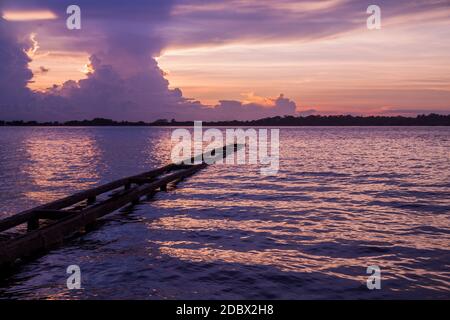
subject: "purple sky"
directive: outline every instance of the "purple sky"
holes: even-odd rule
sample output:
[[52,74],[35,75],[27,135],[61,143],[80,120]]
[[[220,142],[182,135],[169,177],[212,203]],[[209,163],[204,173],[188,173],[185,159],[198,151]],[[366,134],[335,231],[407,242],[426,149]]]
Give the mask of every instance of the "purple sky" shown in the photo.
[[[160,118],[184,120],[253,119],[276,115],[321,113],[386,114],[450,113],[450,53],[450,1],[376,1],[382,9],[383,27],[380,31],[368,31],[366,25],[368,1],[339,0],[307,1],[282,0],[276,1],[254,0],[202,1],[198,0],[120,1],[3,0],[0,4],[0,84],[0,119],[49,120],[62,120],[104,117],[120,120],[154,120]],[[82,11],[82,30],[69,30],[65,27],[66,9],[69,4],[78,4]],[[14,19],[12,13],[24,17],[26,12],[35,12],[35,18]],[[80,73],[81,64],[89,64],[90,72]],[[44,18],[43,11],[53,14],[54,18]]]

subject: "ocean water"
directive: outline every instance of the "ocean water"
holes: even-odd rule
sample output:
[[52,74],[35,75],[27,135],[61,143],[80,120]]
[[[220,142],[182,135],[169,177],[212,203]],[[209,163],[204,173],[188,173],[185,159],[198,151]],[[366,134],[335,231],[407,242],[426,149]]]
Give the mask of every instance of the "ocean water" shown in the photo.
[[[280,170],[276,176],[261,176],[258,165],[213,165],[149,200],[134,206],[128,206],[103,218],[92,232],[87,233],[1,277],[0,298],[39,299],[357,299],[450,298],[450,127],[309,127],[305,128],[282,128],[280,132]],[[75,192],[166,164],[170,158],[170,128],[104,127],[64,128],[19,128],[1,127],[0,135],[0,217],[4,217]],[[66,268],[70,265],[80,265],[82,290],[68,290]],[[366,267],[376,265],[381,269],[381,290],[368,290]]]

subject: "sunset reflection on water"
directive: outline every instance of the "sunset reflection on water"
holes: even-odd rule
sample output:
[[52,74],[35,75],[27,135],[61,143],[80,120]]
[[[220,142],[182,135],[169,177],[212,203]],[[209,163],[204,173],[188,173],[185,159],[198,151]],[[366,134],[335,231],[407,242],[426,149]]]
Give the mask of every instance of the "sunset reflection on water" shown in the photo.
[[[280,135],[281,151],[279,172],[276,176],[262,177],[257,165],[212,165],[150,200],[108,216],[99,228],[35,261],[14,277],[8,286],[0,289],[0,296],[52,298],[136,298],[164,299],[221,298],[226,299],[255,298],[391,298],[450,297],[450,153],[450,128],[283,128]],[[170,128],[42,128],[8,132],[0,137],[7,147],[0,150],[2,180],[8,183],[0,186],[0,213],[7,215],[82,189],[166,164],[170,158]],[[65,268],[71,264],[79,264],[85,277],[84,290],[76,293],[65,290]],[[366,269],[370,264],[381,267],[383,289],[378,292],[369,291],[366,286]]]
[[28,156],[28,161],[21,169],[24,175],[28,177],[34,186],[33,190],[28,191],[24,194],[30,198],[44,203],[65,196],[67,188],[75,190],[81,190],[86,189],[92,186],[98,181],[99,177],[97,170],[101,160],[100,151],[96,145],[96,141],[88,135],[81,134],[73,135],[66,135],[62,136],[55,134],[53,135],[34,135],[26,139],[24,142],[25,149]]

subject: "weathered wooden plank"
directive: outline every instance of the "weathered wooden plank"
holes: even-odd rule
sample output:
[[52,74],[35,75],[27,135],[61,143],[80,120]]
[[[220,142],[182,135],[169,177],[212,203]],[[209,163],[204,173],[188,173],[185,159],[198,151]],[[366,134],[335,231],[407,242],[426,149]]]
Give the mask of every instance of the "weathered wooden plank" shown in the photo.
[[54,210],[36,210],[38,219],[58,220],[60,220],[69,216],[71,216],[81,213],[78,211],[72,211]]
[[140,185],[145,183],[149,183],[153,181],[155,179],[153,178],[144,177],[142,178],[136,178],[130,179],[130,182],[134,184],[138,184]]

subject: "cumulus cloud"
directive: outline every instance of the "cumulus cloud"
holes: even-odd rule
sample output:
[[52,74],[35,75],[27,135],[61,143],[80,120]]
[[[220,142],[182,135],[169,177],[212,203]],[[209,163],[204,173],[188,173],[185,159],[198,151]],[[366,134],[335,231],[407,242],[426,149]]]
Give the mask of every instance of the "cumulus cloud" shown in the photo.
[[31,61],[22,48],[27,45],[24,43],[19,43],[12,33],[8,32],[6,25],[7,23],[4,19],[0,18],[0,100],[0,107],[7,104],[18,104],[25,103],[30,97],[30,93],[26,86],[32,77],[32,73],[28,68],[28,63]]
[[287,98],[286,99],[282,93],[278,98],[272,99],[274,105],[268,108],[267,105],[254,103],[244,103],[240,101],[232,100],[222,100],[212,109],[202,110],[202,114],[198,114],[199,120],[251,120],[268,117],[290,115],[295,115],[297,107],[295,102]]
[[[1,66],[0,83],[1,97],[0,118],[9,120],[14,119],[35,120],[39,121],[81,119],[100,117],[106,117],[118,120],[146,121],[162,118],[185,120],[202,119],[200,120],[233,118],[252,119],[281,113],[292,114],[296,109],[295,103],[281,96],[273,101],[273,108],[257,103],[243,103],[236,101],[223,101],[214,109],[204,106],[200,102],[185,98],[179,88],[171,89],[154,57],[165,47],[165,40],[158,34],[156,26],[168,19],[173,1],[138,1],[130,6],[120,2],[113,2],[106,8],[88,1],[81,1],[80,6],[91,15],[83,22],[83,29],[95,30],[94,34],[75,35],[70,45],[74,47],[78,46],[92,53],[90,61],[92,71],[85,79],[77,81],[69,80],[59,86],[55,85],[46,92],[31,92],[26,86],[33,76],[28,67],[30,60],[28,52],[37,50],[38,44],[30,38],[30,43],[18,43],[17,38],[26,38],[29,33],[34,32],[35,25],[30,23],[20,28],[2,19],[0,27],[0,42],[5,50],[1,50],[3,64]],[[56,28],[57,23],[64,22],[60,18],[50,21],[40,28],[56,37],[66,37],[70,35],[64,28]],[[44,4],[54,11],[61,6],[52,1]],[[48,72],[48,68],[42,67],[37,72],[44,73]],[[12,1],[4,4],[11,5]]]
[[117,120],[149,120],[164,117],[174,117],[182,115],[188,108],[200,108],[201,106],[183,98],[180,89],[170,89],[168,81],[163,77],[163,73],[154,60],[152,65],[141,72],[125,77],[111,65],[103,64],[101,59],[94,55],[90,59],[93,72],[89,74],[87,79],[77,81],[67,81],[61,86],[55,86],[48,92],[42,95],[42,101],[46,101],[52,96],[54,103],[65,103],[68,110],[64,116],[73,118],[75,116],[86,118],[101,117],[108,117]]
[[[65,9],[68,3],[54,0],[38,1],[23,1],[2,0],[0,11],[4,9],[23,10],[27,9],[48,10],[54,13],[56,18],[43,21],[10,22],[0,18],[0,118],[7,119],[62,120],[107,117],[119,120],[153,120],[159,118],[174,118],[182,120],[207,119],[224,120],[237,118],[246,120],[270,116],[295,114],[297,109],[295,102],[281,95],[276,99],[256,101],[222,101],[213,109],[198,102],[184,97],[180,89],[172,89],[154,58],[166,47],[172,45],[197,45],[246,39],[315,38],[332,35],[355,28],[365,17],[365,7],[357,1],[327,0],[315,5],[312,1],[281,0],[277,1],[232,0],[232,5],[225,1],[217,1],[206,4],[199,0],[136,0],[132,2],[78,0],[77,4],[82,8],[83,23],[82,30],[70,31],[65,28]],[[26,87],[33,75],[28,67],[30,59],[26,51],[37,50],[37,44],[28,39],[32,32],[43,34],[41,47],[48,51],[50,45],[76,52],[86,52],[91,55],[90,62],[94,71],[85,79],[77,81],[70,80],[59,86],[55,86],[45,93],[32,92]],[[416,12],[431,6],[420,0],[410,11]],[[399,1],[393,8],[400,8],[407,2]],[[440,2],[434,1],[434,7],[439,8]],[[46,72],[46,67],[38,72]]]
[[[40,95],[40,105],[44,104],[51,110],[60,109],[62,118],[56,114],[51,115],[61,120],[69,118],[85,118],[104,117],[106,113],[110,118],[117,120],[125,119],[135,121],[156,119],[160,118],[184,120],[228,120],[237,119],[247,120],[278,115],[292,115],[296,113],[296,103],[281,95],[275,99],[270,99],[274,102],[272,107],[255,103],[243,103],[239,101],[222,101],[212,108],[204,106],[199,102],[184,98],[180,89],[170,89],[168,81],[163,77],[163,72],[154,62],[153,69],[138,73],[126,78],[122,77],[112,66],[103,64],[95,54],[91,59],[91,68],[96,71],[89,74],[88,78],[78,81],[68,81],[61,86],[54,86],[49,92]],[[64,108],[59,107],[63,104]]]

